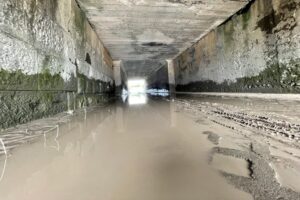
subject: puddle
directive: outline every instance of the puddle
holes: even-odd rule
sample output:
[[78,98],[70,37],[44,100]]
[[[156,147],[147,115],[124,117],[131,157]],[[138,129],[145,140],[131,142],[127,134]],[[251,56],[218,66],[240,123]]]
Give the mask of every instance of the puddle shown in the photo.
[[227,156],[219,154],[214,154],[212,164],[212,166],[216,169],[232,174],[245,177],[250,177],[250,173],[249,168],[248,170],[249,164],[247,160],[241,159],[229,156]]
[[[184,115],[173,110],[172,102],[158,101],[154,102],[150,101],[145,104],[138,106],[125,106],[117,104],[110,107],[111,112],[107,113],[100,109],[92,112],[88,112],[83,116],[75,117],[52,134],[32,144],[27,144],[15,149],[5,165],[5,172],[3,169],[3,160],[0,160],[0,175],[3,170],[3,178],[0,182],[0,200],[6,200],[85,200],[89,199],[122,200],[181,200],[185,199],[230,200],[249,200],[253,199],[251,195],[234,187],[227,182],[225,178],[208,163],[209,154],[213,145],[202,132],[206,130],[217,132],[214,128],[214,124],[205,125],[196,123]],[[211,140],[217,142],[217,138],[211,136]]]

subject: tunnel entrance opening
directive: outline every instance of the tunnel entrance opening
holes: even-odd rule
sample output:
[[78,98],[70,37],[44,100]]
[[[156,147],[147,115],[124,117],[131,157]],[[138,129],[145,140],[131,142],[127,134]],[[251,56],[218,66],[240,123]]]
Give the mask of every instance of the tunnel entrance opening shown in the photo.
[[134,79],[132,80],[128,80],[128,88],[129,94],[145,94],[146,92],[146,85],[147,87],[146,80],[144,79]]
[[134,105],[145,104],[147,103],[147,98],[146,93],[147,83],[145,79],[131,79],[133,80],[128,80],[128,102],[130,105]]

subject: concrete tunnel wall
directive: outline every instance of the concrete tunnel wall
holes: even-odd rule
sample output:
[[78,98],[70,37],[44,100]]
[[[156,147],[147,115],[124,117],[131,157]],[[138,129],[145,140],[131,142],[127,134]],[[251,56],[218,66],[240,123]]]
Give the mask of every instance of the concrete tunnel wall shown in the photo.
[[165,89],[169,90],[168,70],[167,63],[168,62],[165,62],[165,65],[160,68],[149,76],[147,79],[147,85],[148,89]]
[[114,87],[113,80],[112,59],[87,20],[84,14],[78,6],[75,0],[1,0],[0,5],[0,110],[0,128],[5,128],[17,124],[24,123],[30,120],[89,105],[98,103],[107,99],[107,93],[113,92]]
[[296,93],[300,92],[300,0],[256,0],[224,23],[209,33],[198,42],[174,59],[177,91],[204,92],[255,92]]
[[[120,71],[120,83],[114,84],[115,74],[113,70],[113,60],[93,29],[75,0],[1,0],[0,5],[0,104],[1,109],[0,118],[0,129],[60,112],[98,103],[107,99],[106,93],[120,92],[126,85],[127,75],[122,67]],[[175,58],[172,63],[175,67],[175,81],[177,91],[222,92],[281,92],[296,93],[300,92],[300,19],[300,0],[256,0],[224,23],[210,32],[198,42]],[[153,88],[169,88],[168,66],[159,69],[148,78],[149,86]],[[138,68],[133,68],[129,72],[134,74]]]
[[114,77],[115,85],[115,95],[119,96],[122,95],[123,89],[127,90],[127,74],[124,68],[123,63],[122,61],[114,61],[113,64]]

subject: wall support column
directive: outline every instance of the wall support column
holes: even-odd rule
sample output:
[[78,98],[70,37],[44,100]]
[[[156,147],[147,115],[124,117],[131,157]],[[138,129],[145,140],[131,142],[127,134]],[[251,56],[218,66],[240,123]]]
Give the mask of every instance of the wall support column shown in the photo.
[[114,74],[115,90],[115,94],[117,95],[121,95],[122,93],[122,82],[121,69],[121,65],[122,61],[113,61],[113,70]]
[[173,94],[176,92],[175,83],[175,76],[174,61],[172,60],[167,60],[168,66],[168,77],[169,91],[172,95]]

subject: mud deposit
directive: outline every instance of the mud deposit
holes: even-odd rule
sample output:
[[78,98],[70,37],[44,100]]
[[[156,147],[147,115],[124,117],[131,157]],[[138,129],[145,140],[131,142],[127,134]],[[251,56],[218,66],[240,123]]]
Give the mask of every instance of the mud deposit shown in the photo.
[[[213,111],[217,105],[210,101],[205,102],[205,110],[201,106],[204,100],[178,99],[171,101],[167,99],[148,98],[147,103],[130,104],[119,102],[70,114],[61,114],[49,119],[44,119],[3,131],[0,136],[3,142],[1,146],[2,157],[0,157],[0,200],[7,200],[49,200],[81,200],[85,199],[128,200],[197,200],[201,199],[210,200],[250,200],[254,199],[269,200],[284,199],[289,200],[300,199],[297,176],[299,159],[299,150],[295,132],[293,138],[280,134],[271,135],[269,129],[260,129],[250,126],[243,126],[239,121],[224,117],[216,112],[210,112],[210,104],[214,104]],[[273,122],[272,117],[267,120]],[[239,109],[236,103],[235,108]]]
[[298,121],[300,116],[298,110],[294,108],[300,107],[298,101],[274,101],[258,99],[215,98],[197,97],[181,98],[175,100],[177,106],[178,112],[186,112],[193,119],[200,124],[204,122],[203,117],[216,124],[216,127],[220,126],[224,127],[218,132],[204,132],[210,141],[216,145],[213,149],[210,161],[213,166],[220,171],[227,181],[236,187],[252,195],[254,199],[259,199],[263,200],[272,199],[300,199],[299,187],[300,183],[300,159],[299,138],[300,134]]

